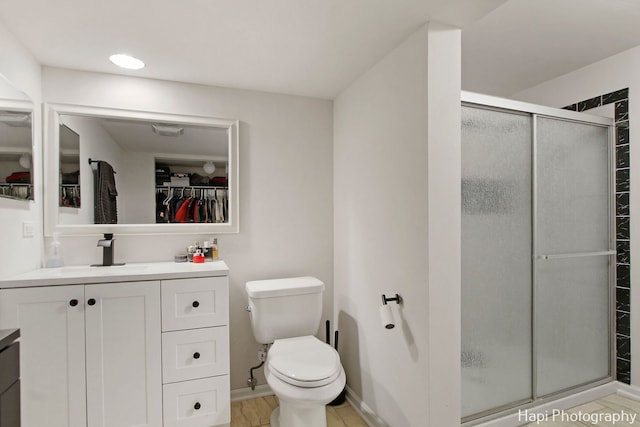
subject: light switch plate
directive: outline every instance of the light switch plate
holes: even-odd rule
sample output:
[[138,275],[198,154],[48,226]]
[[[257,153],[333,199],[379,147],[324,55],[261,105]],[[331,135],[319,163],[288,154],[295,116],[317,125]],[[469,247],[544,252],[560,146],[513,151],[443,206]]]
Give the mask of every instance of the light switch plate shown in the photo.
[[29,221],[23,221],[23,237],[33,237],[34,235],[34,226],[33,222]]

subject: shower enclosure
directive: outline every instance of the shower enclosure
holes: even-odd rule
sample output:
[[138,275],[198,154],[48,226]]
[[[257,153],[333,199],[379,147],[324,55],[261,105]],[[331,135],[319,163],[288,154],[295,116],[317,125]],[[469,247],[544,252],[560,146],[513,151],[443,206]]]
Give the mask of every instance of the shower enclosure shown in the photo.
[[613,372],[612,293],[615,272],[613,223],[612,122],[608,119],[473,94],[464,94],[462,113],[462,422],[472,424],[551,398],[610,381]]

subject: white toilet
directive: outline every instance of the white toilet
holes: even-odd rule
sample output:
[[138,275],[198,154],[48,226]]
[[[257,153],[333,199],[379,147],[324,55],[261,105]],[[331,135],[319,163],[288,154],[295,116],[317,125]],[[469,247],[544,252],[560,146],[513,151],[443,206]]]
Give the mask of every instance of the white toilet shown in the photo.
[[262,344],[273,344],[268,352],[264,370],[266,379],[271,389],[279,399],[281,405],[271,414],[271,426],[276,427],[327,427],[325,406],[340,394],[346,383],[346,377],[338,353],[334,348],[313,336],[319,329],[322,313],[322,296],[325,285],[315,277],[298,277],[283,279],[252,281],[246,283],[252,329],[256,340]]

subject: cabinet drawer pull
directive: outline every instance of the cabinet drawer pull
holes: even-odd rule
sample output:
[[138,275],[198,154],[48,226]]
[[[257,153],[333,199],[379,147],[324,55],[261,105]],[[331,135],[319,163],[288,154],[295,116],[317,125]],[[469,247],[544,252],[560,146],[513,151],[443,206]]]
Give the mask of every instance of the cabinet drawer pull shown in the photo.
[[195,352],[193,355],[194,360],[195,359],[199,359],[200,358],[200,354],[199,352]]
[[92,306],[96,304],[96,300],[93,298],[88,299],[88,302],[87,302],[89,306]]
[[195,300],[197,301],[193,301],[192,306],[195,308],[199,307],[200,304],[199,301]]
[[71,299],[69,303],[70,306],[74,307],[78,305],[78,300],[76,299]]
[[196,402],[194,406],[195,411],[196,410],[199,410],[201,408],[201,404],[198,402]]

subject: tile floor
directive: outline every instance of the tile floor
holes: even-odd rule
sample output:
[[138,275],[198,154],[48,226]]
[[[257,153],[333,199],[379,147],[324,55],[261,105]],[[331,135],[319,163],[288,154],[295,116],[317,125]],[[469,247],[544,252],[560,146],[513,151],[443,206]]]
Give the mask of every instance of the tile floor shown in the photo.
[[[539,422],[534,422],[527,424],[522,424],[528,427],[546,427],[550,426],[559,427],[584,427],[589,426],[608,427],[612,426],[623,427],[633,426],[640,427],[640,402],[617,394],[613,394],[597,400],[565,411],[554,419],[551,413],[548,415],[546,420]],[[610,418],[618,415],[621,418],[617,420]]]
[[[270,427],[270,413],[279,405],[276,396],[267,396],[231,403],[231,427]],[[338,406],[327,406],[327,427],[367,427],[367,425],[353,408],[346,402]]]

